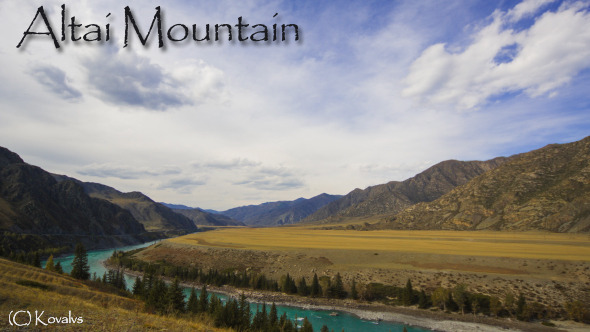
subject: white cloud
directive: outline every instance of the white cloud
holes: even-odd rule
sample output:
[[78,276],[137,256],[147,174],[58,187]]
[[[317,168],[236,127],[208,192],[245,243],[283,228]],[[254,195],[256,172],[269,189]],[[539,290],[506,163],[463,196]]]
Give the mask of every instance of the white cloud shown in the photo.
[[[577,73],[590,66],[590,15],[588,5],[579,2],[571,4],[565,3],[555,12],[547,11],[537,18],[530,28],[519,31],[505,27],[509,21],[531,14],[545,3],[528,1],[522,3],[507,13],[496,12],[491,23],[483,28],[473,36],[472,42],[461,51],[454,53],[447,50],[445,44],[440,43],[427,47],[410,67],[409,73],[405,79],[406,86],[402,95],[432,104],[449,104],[461,109],[470,109],[482,106],[490,97],[510,92],[524,92],[532,98],[549,93],[569,82]],[[502,56],[507,47],[513,46],[515,52],[509,61],[498,61],[498,56]]]

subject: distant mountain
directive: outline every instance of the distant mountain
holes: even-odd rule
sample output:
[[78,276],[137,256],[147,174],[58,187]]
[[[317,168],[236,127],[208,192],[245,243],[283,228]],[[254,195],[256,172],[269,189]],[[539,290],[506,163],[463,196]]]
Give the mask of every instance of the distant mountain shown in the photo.
[[108,247],[139,243],[147,239],[146,229],[129,212],[109,202],[89,196],[78,182],[70,180],[58,181],[49,173],[38,167],[27,164],[16,154],[0,146],[0,231],[2,240],[0,244],[4,250],[33,250],[51,247],[72,247],[80,240],[88,249]]
[[176,210],[190,210],[195,208],[184,205],[178,204],[173,204],[161,202],[158,203],[161,204],[171,209]]
[[233,219],[227,216],[220,214],[214,214],[198,208],[192,209],[175,209],[174,212],[181,214],[187,217],[192,220],[195,225],[204,226],[246,226],[244,223]]
[[509,161],[461,186],[456,188],[433,202],[418,204],[376,226],[380,228],[411,229],[455,229],[462,230],[481,229],[504,230],[547,230],[557,232],[590,232],[590,136],[580,141],[566,144],[553,144],[534,151],[515,156]]
[[251,226],[273,226],[297,223],[327,204],[342,197],[338,195],[329,195],[324,193],[309,199],[300,198],[293,201],[281,201],[264,203],[259,205],[252,205],[235,208],[220,212],[222,214]]
[[[180,235],[195,232],[198,230],[192,220],[175,212],[171,209],[161,204],[154,201],[147,196],[139,192],[134,192],[124,193],[106,185],[95,183],[77,181],[84,189],[87,194],[92,197],[108,201],[130,212],[136,220],[143,224],[147,231],[158,232],[163,232],[168,236]],[[55,175],[58,180],[65,178],[72,179],[67,177]]]
[[450,160],[441,162],[433,166],[413,177],[401,182],[397,181],[392,181],[388,183],[369,187],[363,190],[356,189],[341,198],[326,205],[305,219],[304,222],[320,221],[331,222],[337,222],[346,217],[365,217],[388,214],[395,214],[416,203],[433,201],[454,188],[465,183],[479,175],[496,167],[505,162],[508,158],[501,157],[486,161],[464,161]]

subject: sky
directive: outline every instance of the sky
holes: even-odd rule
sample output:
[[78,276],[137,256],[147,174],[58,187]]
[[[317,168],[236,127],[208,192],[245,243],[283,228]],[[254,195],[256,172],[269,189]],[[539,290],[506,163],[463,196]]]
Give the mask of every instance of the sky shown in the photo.
[[[322,193],[345,194],[352,190],[410,177],[443,160],[483,160],[529,151],[550,144],[576,141],[590,134],[590,1],[475,1],[471,0],[427,1],[305,1],[212,1],[16,1],[0,0],[0,145],[18,153],[28,163],[85,181],[103,183],[125,192],[141,191],[156,201],[220,210],[271,201],[309,198]],[[193,42],[192,25],[202,34],[207,24],[238,24],[238,16],[243,19],[246,38],[255,31],[252,25],[295,24],[299,27],[299,40],[288,30],[285,41],[238,41],[235,29],[232,42],[222,32],[220,41]],[[126,5],[144,35],[160,5],[164,47],[159,48],[155,29],[144,47],[131,27],[128,47],[124,47]],[[61,4],[66,6],[66,25],[75,16],[77,38],[101,26],[101,41],[72,41],[68,26],[61,42]],[[41,5],[61,47],[57,49],[49,35],[23,35],[27,31],[48,32],[40,15],[34,20]],[[182,23],[190,30],[187,40],[176,43],[167,37],[168,28]],[[178,25],[170,31],[173,39],[182,39],[182,26]]]

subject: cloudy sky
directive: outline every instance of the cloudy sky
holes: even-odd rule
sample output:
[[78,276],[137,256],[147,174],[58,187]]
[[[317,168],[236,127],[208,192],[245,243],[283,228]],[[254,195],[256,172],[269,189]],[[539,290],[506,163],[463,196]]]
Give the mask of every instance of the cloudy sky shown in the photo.
[[[19,153],[26,161],[55,173],[110,185],[122,191],[140,191],[159,201],[223,210],[242,205],[315,196],[322,193],[340,194],[393,180],[403,180],[444,159],[479,160],[528,151],[552,143],[572,142],[590,134],[590,1],[514,1],[306,1],[185,1],[0,1],[0,145]],[[236,24],[240,15],[247,24],[297,24],[300,29],[300,41],[287,33],[288,42],[192,42],[171,42],[165,32],[176,23],[203,30],[206,24]],[[71,41],[69,29],[58,51],[48,35],[28,36],[20,48],[16,47],[35,16],[38,6],[43,6],[57,39],[61,38],[61,5],[66,4],[67,23],[73,15],[80,27],[78,36],[95,29],[83,27],[94,23],[103,29],[102,42]],[[140,28],[146,33],[157,6],[161,6],[165,48],[158,48],[155,32],[145,48],[132,31],[129,47],[123,48],[125,25],[124,6],[129,6]],[[47,31],[40,15],[30,31]],[[110,25],[110,40],[105,42],[106,23]],[[171,35],[176,38],[181,31],[177,26]]]

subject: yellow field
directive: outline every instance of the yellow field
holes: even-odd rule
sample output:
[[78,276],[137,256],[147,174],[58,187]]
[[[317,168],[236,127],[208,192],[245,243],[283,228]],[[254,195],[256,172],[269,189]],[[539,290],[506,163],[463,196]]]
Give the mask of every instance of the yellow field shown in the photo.
[[576,261],[590,261],[590,236],[579,234],[565,234],[530,232],[519,233],[452,231],[398,231],[390,230],[365,232],[342,230],[321,230],[299,227],[287,227],[285,228],[257,228],[225,229],[192,234],[168,240],[174,243],[202,246],[263,250],[338,249],[372,251],[383,251],[416,253],[522,258]]

